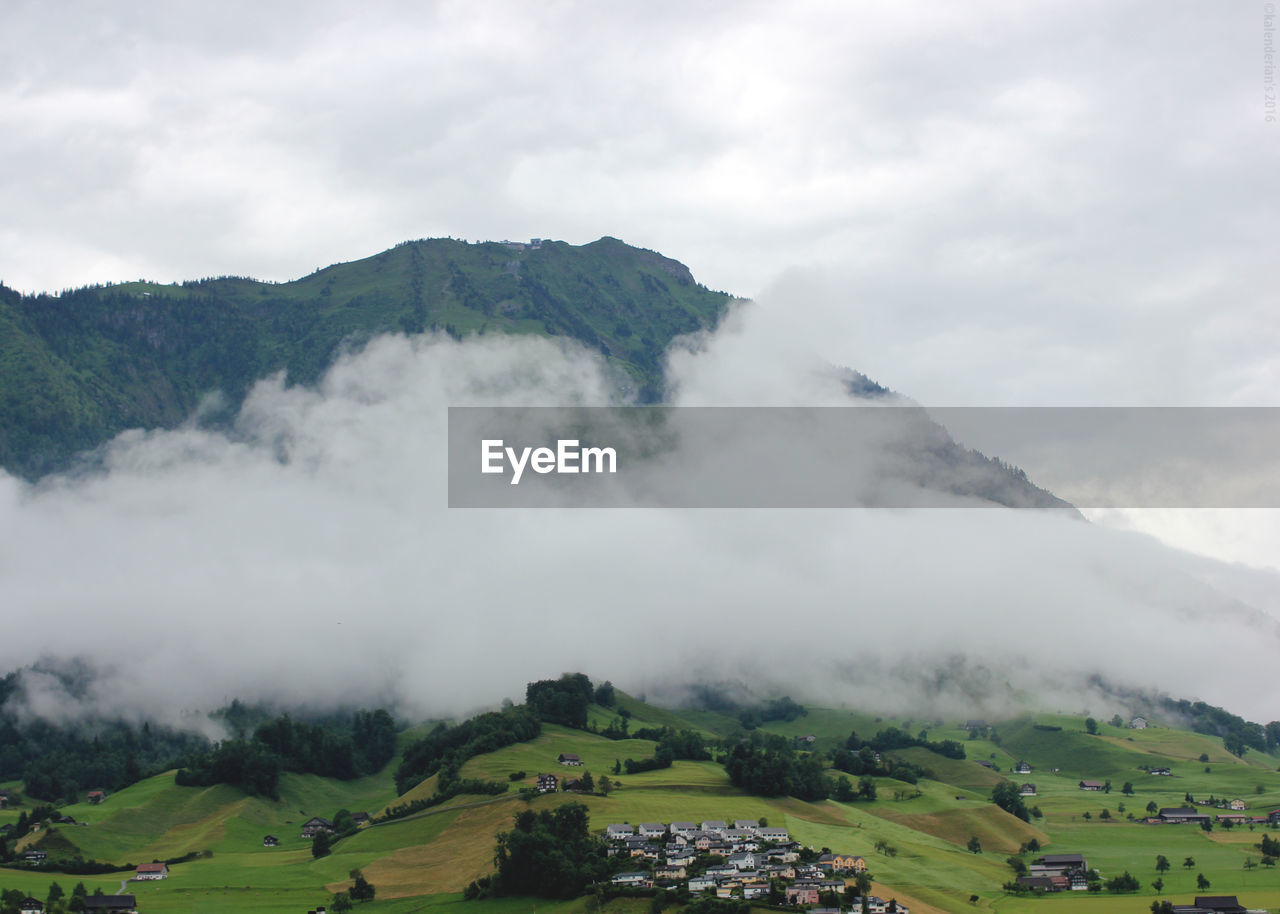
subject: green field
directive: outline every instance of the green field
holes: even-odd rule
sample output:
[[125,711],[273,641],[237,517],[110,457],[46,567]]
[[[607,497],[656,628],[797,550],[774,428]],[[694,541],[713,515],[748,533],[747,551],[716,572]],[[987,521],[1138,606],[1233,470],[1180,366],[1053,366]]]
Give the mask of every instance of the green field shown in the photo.
[[[1164,726],[1134,732],[1103,725],[1098,735],[1088,735],[1081,718],[1051,714],[1000,722],[990,739],[970,739],[957,722],[892,719],[829,708],[762,728],[786,736],[815,735],[820,749],[842,745],[851,730],[866,738],[888,726],[964,742],[967,759],[946,759],[920,747],[891,753],[930,771],[916,787],[880,777],[877,801],[845,803],[747,796],[731,786],[719,763],[679,761],[667,769],[631,775],[612,773],[616,762],[652,756],[656,743],[633,739],[612,741],[596,734],[547,724],[538,738],[473,758],[460,770],[463,777],[507,782],[512,772],[526,772],[523,781],[503,796],[462,796],[395,822],[373,825],[335,843],[332,855],[315,861],[298,829],[312,815],[331,817],[340,808],[372,812],[435,791],[434,776],[397,799],[392,778],[395,761],[377,775],[350,782],[292,774],[282,777],[279,801],[250,796],[230,786],[178,787],[169,771],[112,794],[101,805],[77,804],[62,809],[83,825],[59,825],[28,836],[22,845],[124,865],[199,853],[198,859],[174,865],[169,880],[129,885],[146,914],[217,911],[300,912],[324,903],[359,868],[378,889],[378,899],[362,908],[371,912],[444,911],[503,914],[533,909],[527,900],[462,903],[460,893],[468,882],[490,871],[494,838],[526,804],[513,789],[532,784],[537,774],[608,776],[617,786],[608,796],[547,795],[530,801],[535,810],[574,800],[587,804],[596,829],[615,822],[765,818],[807,845],[866,856],[880,894],[900,898],[920,914],[981,910],[1002,912],[1145,911],[1156,896],[1188,903],[1201,873],[1211,881],[1211,893],[1236,894],[1254,908],[1280,908],[1280,873],[1273,868],[1244,869],[1246,860],[1260,862],[1258,829],[1144,824],[1146,805],[1183,806],[1184,794],[1243,799],[1253,815],[1280,807],[1280,777],[1273,757],[1252,752],[1239,760],[1210,737]],[[1043,897],[1016,897],[1001,889],[1014,876],[1005,859],[1033,838],[1048,852],[1083,852],[1106,879],[1128,869],[1144,886],[1134,895],[1072,893]],[[663,711],[620,693],[618,706],[630,711],[630,727],[663,726],[701,730],[710,741],[737,728],[734,717],[706,712]],[[1027,799],[1043,816],[1024,823],[990,803],[991,786],[1005,778],[1036,783],[1039,795]],[[68,891],[80,878],[13,867],[0,869],[0,886],[42,896],[55,879]],[[117,892],[125,873],[83,878],[89,889]],[[1151,887],[1157,853],[1172,861],[1161,897]],[[536,904],[543,912],[585,913],[582,901]],[[592,706],[590,723],[601,729],[617,717],[616,710]],[[1077,782],[1084,778],[1112,781],[1110,793],[1081,791]],[[638,913],[645,901],[611,903],[610,911]],[[561,752],[580,755],[581,769],[558,765]],[[1012,767],[1023,759],[1034,767],[1030,775],[1013,775]],[[1172,768],[1172,777],[1150,775],[1140,766]],[[277,849],[261,846],[266,833],[281,838]],[[980,839],[982,854],[966,850],[971,837]],[[876,852],[878,841],[893,846],[894,855]],[[5,810],[0,821],[15,821],[19,810]]]

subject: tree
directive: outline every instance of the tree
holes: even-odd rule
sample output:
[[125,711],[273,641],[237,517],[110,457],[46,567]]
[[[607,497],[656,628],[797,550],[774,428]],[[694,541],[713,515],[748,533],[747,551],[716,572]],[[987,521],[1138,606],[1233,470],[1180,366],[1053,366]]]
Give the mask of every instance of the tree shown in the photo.
[[1133,784],[1129,781],[1125,781],[1121,788],[1123,795],[1131,796],[1135,793]]
[[1094,735],[1098,734],[1098,723],[1093,717],[1088,717],[1085,722],[1086,730],[1089,734]]
[[588,793],[593,793],[595,789],[594,779],[588,770],[584,772],[581,778],[582,790]]
[[977,854],[982,853],[982,849],[981,844],[977,836],[971,836],[967,844],[967,849],[970,853]]
[[1197,759],[1202,763],[1206,763],[1209,761],[1209,757],[1206,753],[1202,753]]
[[1082,817],[1087,821],[1092,820],[1092,814],[1088,811],[1082,812]]
[[1117,712],[1110,721],[1111,726],[1118,728],[1122,728],[1124,726],[1124,722],[1120,715]]
[[331,909],[341,914],[351,911],[353,906],[351,898],[348,892],[342,891],[334,894],[331,903]]
[[1112,788],[1112,784],[1109,779],[1104,782],[1103,791],[1104,793],[1109,794]]
[[361,870],[354,870],[352,874],[354,881],[353,885],[349,892],[352,900],[364,902],[373,900],[375,896],[375,887],[366,881]]
[[864,775],[859,779],[858,786],[857,795],[859,799],[868,800],[875,800],[877,795],[876,785],[874,779],[868,775]]
[[1172,867],[1166,855],[1162,855],[1157,855],[1155,866],[1156,871],[1162,874],[1166,872]]
[[1188,856],[1184,860],[1183,864],[1184,868],[1189,869],[1194,868],[1196,864],[1193,857]]
[[499,834],[494,855],[497,872],[491,884],[495,895],[530,895],[546,898],[574,898],[605,873],[606,860],[598,853],[598,844],[589,831],[589,814],[586,806],[573,801],[550,811],[524,810],[516,816],[513,829]]
[[837,778],[835,785],[834,798],[840,802],[851,802],[855,800],[857,796],[849,780],[846,776],[842,775]]
[[329,835],[326,831],[320,831],[314,836],[312,847],[312,852],[313,858],[321,858],[328,855],[331,851],[331,841]]
[[1164,884],[1162,878],[1158,878],[1151,884],[1155,892],[1159,893],[1163,891]]
[[595,687],[594,698],[595,703],[605,707],[609,707],[613,706],[615,699],[615,691],[611,681],[607,680]]
[[58,900],[64,897],[64,891],[58,882],[54,882],[50,885],[46,899],[46,908],[52,908]]
[[1146,811],[1148,814],[1153,816],[1157,814],[1159,808],[1157,803],[1154,801],[1150,801],[1146,806]]
[[1101,812],[1099,818],[1102,820],[1110,820],[1111,816],[1110,811],[1104,808]]
[[1019,787],[1010,781],[1005,780],[994,786],[991,797],[992,802],[1005,811],[1015,816],[1025,822],[1030,820],[1030,815],[1020,794]]
[[602,777],[598,785],[598,790],[603,796],[607,797],[613,788],[613,783],[607,775]]
[[334,816],[333,822],[336,833],[341,836],[345,836],[350,834],[354,834],[357,828],[351,813],[346,809],[340,809]]
[[1107,890],[1113,893],[1120,893],[1125,892],[1138,891],[1141,887],[1139,881],[1126,870],[1119,876],[1107,881],[1106,886]]
[[1210,880],[1205,877],[1203,873],[1199,873],[1197,876],[1197,888],[1202,891],[1209,889],[1211,886]]
[[1257,867],[1257,861],[1250,857],[1245,859],[1243,866],[1244,870],[1251,870]]

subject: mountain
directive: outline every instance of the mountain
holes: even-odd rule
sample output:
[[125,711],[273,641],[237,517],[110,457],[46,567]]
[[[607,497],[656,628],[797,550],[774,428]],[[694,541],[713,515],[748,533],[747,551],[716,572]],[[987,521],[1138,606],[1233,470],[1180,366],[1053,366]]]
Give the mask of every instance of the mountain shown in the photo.
[[56,295],[24,295],[0,285],[0,466],[30,479],[64,467],[76,452],[92,448],[125,429],[172,427],[186,419],[209,392],[220,391],[232,412],[255,381],[284,369],[291,383],[315,382],[340,348],[388,331],[418,333],[437,328],[456,336],[494,331],[568,336],[600,351],[630,377],[637,400],[652,403],[662,396],[662,354],[675,336],[714,326],[731,298],[697,284],[686,265],[608,237],[579,247],[556,241],[522,244],[432,239],[407,242],[365,259],[334,265],[286,284],[229,276],[167,285],[140,281],[69,290]]
[[[296,385],[316,382],[339,352],[386,332],[444,331],[456,338],[491,332],[569,337],[601,352],[618,371],[624,391],[640,403],[660,403],[665,396],[664,355],[675,337],[716,326],[733,299],[697,283],[688,267],[674,259],[606,237],[580,247],[557,241],[469,243],[452,239],[414,240],[362,260],[336,264],[286,284],[228,276],[166,285],[142,281],[86,287],[57,294],[24,295],[0,285],[0,467],[31,480],[68,467],[74,458],[129,428],[173,428],[196,413],[211,424],[232,418],[252,384],[281,370]],[[909,410],[910,444],[892,461],[902,483],[1006,506],[1071,509],[1070,505],[1031,483],[1020,470],[959,445],[921,410]],[[844,368],[829,370],[830,383],[854,400],[913,404],[855,370]]]

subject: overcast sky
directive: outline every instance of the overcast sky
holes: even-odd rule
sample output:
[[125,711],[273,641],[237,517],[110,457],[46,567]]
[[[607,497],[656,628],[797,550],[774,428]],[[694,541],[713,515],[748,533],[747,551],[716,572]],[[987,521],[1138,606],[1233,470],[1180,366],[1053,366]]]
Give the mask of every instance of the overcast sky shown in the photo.
[[[1280,405],[1280,302],[1274,278],[1280,125],[1264,121],[1262,2],[864,3],[279,3],[13,3],[1,14],[7,49],[0,61],[0,281],[27,292],[142,277],[164,281],[231,273],[283,281],[417,237],[554,238],[578,244],[609,234],[682,260],[705,285],[757,299],[773,332],[749,339],[855,368],[927,405]],[[1150,530],[1199,552],[1275,567],[1280,530],[1271,512],[1240,517],[1111,513],[1107,523]],[[742,357],[727,378],[755,377],[761,362]]]
[[702,3],[549,3],[7,3],[4,22],[8,48],[0,65],[1,281],[26,291],[143,277],[167,281],[229,273],[284,280],[415,237],[595,239],[608,234],[683,260],[706,285],[753,298],[773,286],[823,301],[822,352],[928,404],[1276,404],[1280,379],[1280,314],[1273,278],[1280,125],[1263,120],[1262,4],[1254,2]]

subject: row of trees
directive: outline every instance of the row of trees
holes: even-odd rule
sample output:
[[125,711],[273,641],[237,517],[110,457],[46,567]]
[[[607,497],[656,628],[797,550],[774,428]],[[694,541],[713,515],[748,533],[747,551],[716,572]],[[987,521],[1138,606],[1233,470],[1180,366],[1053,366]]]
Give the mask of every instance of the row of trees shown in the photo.
[[[45,914],[64,914],[84,911],[86,897],[99,896],[105,894],[101,888],[96,888],[91,894],[83,882],[77,882],[69,896],[57,881],[51,883],[43,899]],[[40,900],[36,892],[28,892],[16,889],[1,889],[0,894],[0,911],[4,914],[17,914],[23,902],[29,897],[35,897]]]
[[296,720],[286,714],[258,725],[251,738],[226,739],[208,751],[188,757],[176,775],[176,783],[188,786],[205,786],[221,783],[231,784],[251,793],[277,798],[279,778],[282,771],[309,773],[349,780],[376,772],[389,762],[396,749],[396,725],[388,712],[380,709],[375,711],[356,711],[344,728],[330,723],[308,723]]
[[403,794],[426,778],[448,768],[455,777],[462,764],[475,755],[494,751],[505,746],[534,739],[541,733],[541,721],[531,709],[522,705],[495,712],[487,712],[456,725],[439,724],[424,737],[408,745],[395,775],[397,793]]
[[[32,799],[54,803],[68,803],[83,799],[83,793],[91,789],[117,790],[168,767],[190,752],[208,749],[208,740],[194,734],[146,724],[139,727],[117,721],[93,721],[89,724],[59,725],[17,711],[25,699],[21,673],[12,673],[0,678],[0,781],[22,780],[24,794]],[[38,672],[55,680],[72,695],[84,689],[94,674],[80,665],[68,662],[55,667],[42,665]]]

